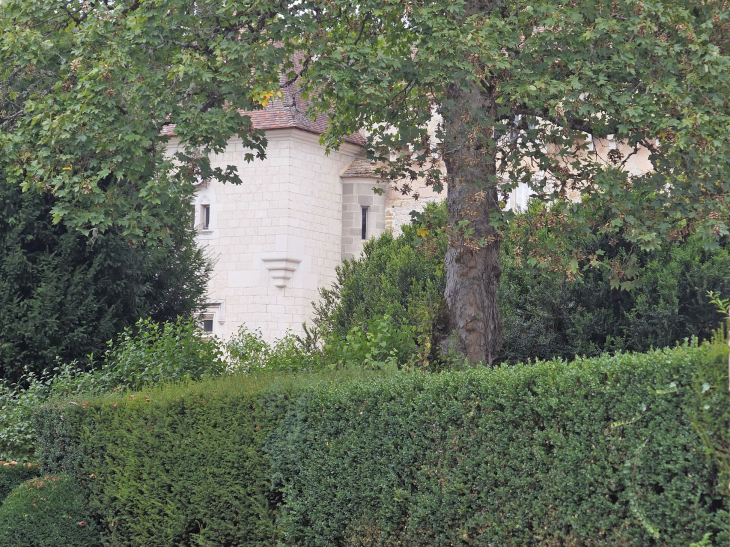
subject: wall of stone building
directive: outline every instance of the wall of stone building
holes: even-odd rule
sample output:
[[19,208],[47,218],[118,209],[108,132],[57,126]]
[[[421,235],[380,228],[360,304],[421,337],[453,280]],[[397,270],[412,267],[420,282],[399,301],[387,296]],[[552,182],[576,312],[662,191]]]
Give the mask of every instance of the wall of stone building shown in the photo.
[[402,226],[411,222],[412,218],[410,213],[414,211],[418,212],[422,212],[428,203],[436,203],[445,199],[445,196],[435,196],[423,197],[416,200],[412,198],[406,197],[399,199],[389,200],[387,206],[385,216],[385,223],[386,229],[391,230],[396,237],[402,233]]
[[[245,150],[239,140],[231,140],[225,152],[211,159],[213,166],[235,165],[244,184],[234,185],[213,182],[200,186],[195,197],[196,219],[199,241],[215,264],[207,295],[209,303],[206,319],[213,319],[213,333],[226,338],[236,333],[241,325],[260,330],[269,342],[281,336],[288,330],[301,334],[301,325],[311,317],[313,301],[318,300],[318,287],[332,285],[336,266],[341,262],[342,190],[339,173],[361,152],[360,147],[346,143],[328,155],[319,143],[319,136],[297,129],[267,130],[267,159],[245,163]],[[202,229],[203,205],[210,206],[210,226]]]
[[[226,338],[236,333],[241,325],[260,330],[267,340],[274,340],[289,330],[301,334],[301,324],[311,318],[313,302],[319,299],[318,287],[329,286],[335,281],[335,268],[343,258],[358,256],[362,250],[362,207],[368,207],[367,239],[378,236],[388,228],[398,235],[403,224],[410,222],[410,211],[422,209],[427,203],[444,199],[445,193],[437,194],[419,180],[412,183],[419,200],[408,197],[368,176],[343,176],[354,159],[362,155],[362,148],[345,142],[339,150],[326,155],[317,135],[293,128],[268,131],[267,159],[245,163],[241,140],[231,140],[225,152],[211,159],[214,166],[237,165],[243,184],[236,186],[213,182],[199,186],[194,202],[199,241],[215,264],[209,287],[206,318],[212,321],[214,334]],[[644,150],[629,160],[627,169],[636,175],[650,167]],[[596,141],[596,153],[605,154],[614,147],[627,155],[630,151],[620,143]],[[526,200],[528,192],[521,188],[511,207]],[[384,195],[374,194],[373,186],[384,187]],[[210,212],[208,226],[202,226],[206,209]]]
[[[355,177],[342,177],[342,238],[341,255],[343,259],[356,257],[361,254],[365,241],[382,234],[386,228],[385,218],[386,208],[385,184],[381,183],[376,179]],[[380,195],[374,192],[374,188],[378,188],[384,191]],[[363,213],[365,217],[365,232],[363,235]]]
[[[393,231],[396,236],[401,233],[401,226],[411,221],[410,212],[415,211],[422,212],[427,203],[440,201],[446,198],[446,189],[440,195],[434,191],[432,187],[426,186],[423,180],[412,181],[413,190],[410,195],[405,196],[393,189],[392,184],[386,191],[385,228]],[[618,150],[623,158],[627,158],[624,169],[633,176],[639,176],[651,170],[652,166],[649,160],[649,151],[643,147],[637,150],[611,138],[604,139],[592,138],[588,143],[588,150],[583,153],[595,155],[594,159],[600,162],[609,163],[609,155],[612,150]],[[521,183],[511,192],[505,208],[513,210],[525,211],[532,192],[527,184]],[[576,191],[569,196],[573,199],[579,199],[580,193]],[[412,196],[415,192],[420,198],[416,201]]]

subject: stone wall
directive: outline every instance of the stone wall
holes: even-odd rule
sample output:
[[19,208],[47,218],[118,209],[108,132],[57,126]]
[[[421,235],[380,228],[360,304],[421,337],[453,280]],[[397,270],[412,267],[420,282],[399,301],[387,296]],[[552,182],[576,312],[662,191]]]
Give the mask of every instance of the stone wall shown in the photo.
[[[213,333],[226,338],[236,333],[241,325],[260,330],[266,339],[272,340],[281,336],[288,330],[301,334],[301,324],[311,317],[313,301],[318,299],[318,287],[331,285],[334,280],[335,268],[341,261],[342,197],[341,173],[361,151],[360,147],[346,143],[338,150],[326,155],[317,135],[297,129],[267,130],[267,159],[245,163],[241,140],[232,140],[224,153],[211,159],[214,166],[236,165],[243,184],[237,186],[215,182],[201,185],[195,199],[199,241],[216,264],[208,290],[208,317],[213,319]],[[209,205],[211,218],[208,231],[200,229],[202,205]]]
[[[356,257],[361,254],[364,242],[373,237],[377,237],[383,233],[386,228],[385,219],[386,196],[384,184],[373,178],[342,177],[342,238],[341,255],[343,259]],[[366,220],[365,238],[363,238],[363,214],[365,214]],[[378,188],[384,191],[379,196],[372,188]]]

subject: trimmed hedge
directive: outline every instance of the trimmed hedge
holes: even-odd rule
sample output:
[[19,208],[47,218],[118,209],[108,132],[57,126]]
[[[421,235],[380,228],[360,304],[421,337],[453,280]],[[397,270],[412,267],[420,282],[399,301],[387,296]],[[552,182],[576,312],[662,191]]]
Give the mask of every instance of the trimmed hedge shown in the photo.
[[[196,389],[128,396],[124,399],[96,401],[85,408],[70,406],[53,408],[41,413],[41,462],[48,469],[67,470],[77,477],[87,492],[91,512],[104,528],[113,545],[141,546],[235,545],[243,547],[265,545],[277,536],[273,518],[276,500],[269,490],[269,463],[261,448],[286,411],[286,390],[261,392],[249,384],[240,389],[229,389],[220,381],[217,388]],[[50,429],[59,412],[65,418],[64,427]],[[48,411],[57,413],[50,418]]]
[[34,478],[17,486],[8,496],[0,507],[0,543],[5,547],[100,547],[102,539],[97,525],[88,519],[85,507],[84,493],[73,479],[65,475]]
[[[480,545],[673,545],[685,547],[709,531],[716,546],[729,543],[727,501],[721,497],[716,466],[710,462],[684,408],[695,403],[694,373],[705,359],[713,359],[715,367],[727,366],[727,360],[705,346],[582,360],[570,363],[555,361],[499,369],[495,371],[481,370],[329,386],[302,398],[267,447],[277,474],[284,478],[287,543],[299,546],[352,545]],[[721,384],[710,386],[728,401],[726,373]]]
[[[263,449],[271,434],[288,412],[291,398],[307,386],[322,380],[323,376],[313,376],[298,380],[267,375],[260,377],[234,375],[195,383],[152,389],[148,392],[102,397],[70,403],[46,405],[38,411],[36,425],[39,435],[39,460],[44,471],[50,473],[68,472],[77,478],[87,493],[90,510],[114,546],[246,546],[274,545],[279,536],[278,519],[281,493],[272,485],[269,460]],[[333,379],[368,373],[353,371],[328,373]]]
[[15,487],[24,482],[39,476],[40,472],[38,464],[26,463],[18,464],[14,462],[4,462],[0,461],[0,504],[6,498]]
[[[346,375],[256,379],[239,376],[162,389],[132,396],[99,398],[81,404],[50,406],[39,413],[42,464],[48,469],[73,472],[86,491],[93,514],[114,546],[270,546],[279,543],[299,546],[585,545],[686,546],[711,532],[713,545],[730,541],[728,505],[715,461],[709,458],[702,438],[728,439],[727,412],[718,411],[702,422],[697,411],[711,393],[719,408],[728,408],[726,347],[708,345],[566,362],[559,361],[439,374],[373,374],[352,378]],[[706,424],[701,438],[695,427]]]

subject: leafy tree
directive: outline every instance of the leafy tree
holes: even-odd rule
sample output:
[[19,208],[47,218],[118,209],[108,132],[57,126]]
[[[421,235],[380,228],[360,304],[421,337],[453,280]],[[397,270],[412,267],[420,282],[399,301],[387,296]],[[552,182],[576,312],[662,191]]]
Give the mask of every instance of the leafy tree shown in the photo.
[[[691,2],[684,0],[587,0],[578,2],[558,0],[434,0],[339,0],[331,2],[305,0],[295,3],[289,28],[291,49],[307,51],[299,76],[317,111],[328,111],[333,122],[328,138],[333,147],[342,136],[361,128],[368,129],[372,156],[385,161],[384,175],[395,179],[422,176],[437,189],[448,186],[449,246],[445,258],[447,331],[456,330],[456,345],[473,363],[494,361],[504,338],[496,301],[500,277],[499,248],[508,214],[500,209],[506,194],[522,182],[540,199],[562,204],[562,215],[572,221],[556,230],[572,230],[576,239],[595,228],[609,238],[620,229],[637,249],[652,250],[694,228],[714,238],[727,234],[730,144],[730,12],[725,1]],[[591,227],[583,205],[569,199],[579,193],[598,195],[611,211],[610,223]],[[629,147],[627,154],[616,151],[603,158],[589,149],[589,139],[612,136]],[[628,157],[646,149],[654,170],[640,176],[622,169]],[[427,129],[435,113],[438,126],[433,135]],[[576,274],[577,261],[569,259],[565,267]],[[446,176],[434,158],[436,152],[444,162]],[[407,151],[390,162],[391,150]]]
[[[86,232],[116,229],[131,241],[164,240],[179,217],[174,202],[179,194],[190,194],[190,182],[201,177],[240,182],[234,167],[211,167],[210,155],[223,151],[229,138],[237,135],[251,151],[246,158],[263,157],[266,143],[263,133],[253,129],[250,119],[238,111],[260,109],[278,88],[284,50],[271,40],[277,23],[276,3],[169,0],[7,0],[0,5],[0,148],[8,162],[8,179],[28,190],[51,192],[55,198],[52,208],[55,222],[62,218],[68,226]],[[174,153],[165,153],[173,131],[179,141]]]
[[14,383],[26,369],[36,372],[53,369],[57,356],[66,361],[77,359],[83,361],[92,351],[99,356],[106,348],[106,343],[125,327],[133,325],[139,318],[150,317],[159,322],[188,314],[201,304],[211,267],[196,245],[189,221],[189,205],[185,195],[170,201],[181,220],[169,227],[168,244],[130,246],[123,235],[109,231],[88,238],[63,223],[53,224],[50,214],[57,200],[49,194],[22,192],[19,186],[7,181],[0,170],[0,377]]
[[[574,192],[599,194],[612,206],[614,219],[600,229],[608,235],[623,227],[635,245],[649,250],[693,225],[717,238],[727,233],[730,112],[728,108],[730,23],[726,1],[690,2],[683,0],[492,1],[488,0],[359,0],[271,2],[157,0],[7,1],[0,8],[0,147],[10,163],[9,176],[25,188],[54,192],[53,215],[80,231],[119,229],[130,241],[164,240],[173,220],[168,201],[197,176],[240,182],[233,167],[212,169],[208,155],[222,151],[231,136],[238,135],[254,156],[264,157],[266,141],[238,111],[259,108],[277,91],[282,66],[291,80],[300,79],[314,109],[333,115],[329,144],[362,127],[369,131],[373,155],[387,161],[389,149],[412,150],[388,165],[388,177],[423,176],[437,188],[448,185],[450,242],[445,261],[446,332],[457,331],[456,345],[474,363],[495,360],[503,337],[496,301],[501,229],[507,219],[499,206],[506,192],[525,181],[542,200],[562,200],[565,213],[580,214],[582,207],[567,199]],[[635,177],[620,168],[626,159],[618,152],[604,159],[589,151],[585,139],[612,135],[635,151],[648,149],[654,171]],[[164,153],[172,123],[181,142],[173,156]],[[433,139],[426,128],[435,112],[441,121]],[[287,58],[294,51],[304,54],[298,72]],[[433,157],[437,148],[447,171],[445,182]],[[578,234],[590,227],[579,222],[571,225]],[[641,197],[628,199],[630,185]]]
[[[159,322],[190,311],[200,300],[208,270],[188,230],[193,181],[203,178],[240,182],[234,167],[212,167],[210,157],[224,149],[230,137],[238,136],[250,150],[247,159],[264,156],[266,140],[239,111],[261,108],[277,90],[285,51],[270,39],[275,29],[277,4],[178,0],[7,0],[0,3],[0,149],[3,158],[1,188],[5,210],[0,221],[5,247],[2,261],[0,371],[5,378],[16,379],[26,363],[35,371],[51,366],[56,355],[68,360],[98,349],[117,332],[144,316]],[[175,149],[166,148],[175,135]]]

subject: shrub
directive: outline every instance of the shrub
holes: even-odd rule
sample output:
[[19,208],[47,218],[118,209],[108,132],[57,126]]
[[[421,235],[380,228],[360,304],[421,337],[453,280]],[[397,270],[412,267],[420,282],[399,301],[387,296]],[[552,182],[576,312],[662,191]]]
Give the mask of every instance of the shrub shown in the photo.
[[243,325],[237,334],[225,344],[230,361],[229,371],[248,374],[271,374],[317,372],[326,369],[349,368],[362,368],[375,370],[388,367],[394,369],[412,366],[421,360],[414,339],[414,328],[408,325],[396,327],[391,316],[387,315],[379,319],[369,320],[366,330],[355,325],[342,339],[331,335],[322,348],[317,337],[321,331],[307,329],[304,338],[289,333],[271,344],[265,341],[259,331],[250,331]]
[[165,381],[178,381],[197,380],[209,375],[219,375],[225,371],[226,365],[222,346],[217,338],[205,335],[192,318],[184,319],[178,318],[177,322],[157,323],[148,319],[139,321],[134,330],[128,328],[124,330],[106,356],[106,360],[98,375],[106,382],[109,389],[119,386],[128,389],[140,389],[146,385],[156,385]]
[[260,331],[249,331],[244,324],[235,336],[231,337],[226,343],[225,347],[230,360],[230,370],[243,373],[257,374],[266,373],[276,373],[311,372],[319,370],[325,367],[325,360],[323,354],[316,346],[315,340],[308,344],[303,340],[290,332],[272,344],[265,341]]
[[388,314],[379,319],[373,319],[367,322],[366,330],[354,325],[343,340],[330,341],[324,348],[324,352],[331,361],[331,366],[350,367],[363,367],[376,370],[390,368],[395,370],[399,368],[410,367],[421,363],[418,355],[414,337],[413,327],[405,324],[398,329],[394,324],[393,318]]
[[109,385],[115,385],[116,378],[102,371],[88,372],[75,363],[60,365],[52,371],[44,371],[38,374],[28,370],[20,379],[20,384],[12,386],[0,381],[0,460],[26,462],[33,461],[33,454],[35,449],[36,431],[34,424],[34,415],[39,406],[52,397],[68,397],[81,394],[97,394],[107,391]]
[[355,326],[366,333],[370,324],[376,324],[386,315],[395,330],[406,329],[422,349],[429,344],[435,316],[441,301],[445,285],[443,261],[447,240],[445,232],[445,209],[428,203],[423,218],[416,224],[403,226],[403,234],[396,238],[389,232],[365,243],[362,258],[345,260],[336,270],[336,280],[332,287],[320,289],[320,302],[315,304],[314,324],[326,341],[332,344],[342,344]]
[[33,412],[35,407],[44,401],[47,395],[47,385],[39,382],[34,382],[25,390],[18,387],[12,387],[0,381],[0,460],[7,461],[16,461],[26,462],[30,460],[32,456],[35,438],[35,431],[33,425]]
[[9,494],[0,507],[0,542],[5,547],[99,547],[101,543],[101,536],[94,522],[90,521],[86,513],[83,492],[75,481],[64,475],[39,477],[23,483],[18,486]]
[[[353,545],[485,546],[492,545],[565,545],[686,546],[710,533],[719,546],[730,541],[727,499],[720,496],[716,466],[707,459],[700,440],[683,408],[694,403],[693,384],[703,362],[726,363],[727,349],[686,347],[671,350],[579,360],[569,364],[561,361],[430,375],[402,375],[397,378],[323,386],[301,398],[267,446],[275,475],[283,478],[285,543],[298,546]],[[726,379],[715,386],[726,409],[729,402]],[[729,423],[714,432],[727,440]]]
[[[716,463],[708,459],[692,414],[708,402],[697,399],[696,388],[711,380],[718,408],[728,408],[727,380],[717,368],[727,363],[727,347],[707,345],[601,358],[433,374],[353,369],[295,376],[238,374],[220,378],[86,400],[78,406],[58,403],[44,407],[37,416],[41,437],[39,458],[46,472],[67,471],[77,478],[87,494],[91,510],[113,546],[272,545],[439,545],[660,545],[685,547],[710,533],[718,545],[729,540],[727,502],[721,495]],[[727,443],[729,424],[720,420],[712,434]]]
[[164,382],[176,382],[201,379],[205,376],[222,374],[226,366],[221,345],[217,339],[206,337],[191,319],[159,325],[148,320],[138,322],[136,330],[126,329],[114,345],[107,350],[103,364],[97,370],[87,371],[77,363],[59,364],[54,370],[37,373],[27,370],[14,387],[0,381],[0,460],[33,461],[36,437],[33,416],[40,405],[52,398],[89,396],[115,390],[139,389],[147,385],[154,385]]
[[20,484],[38,476],[40,472],[38,464],[28,463],[19,463],[14,461],[8,462],[0,461],[0,505],[14,488]]
[[[499,296],[500,310],[504,320],[505,342],[499,359],[517,363],[532,358],[595,356],[607,351],[645,351],[653,347],[666,347],[694,336],[707,341],[723,319],[706,296],[709,290],[727,291],[730,287],[730,254],[726,247],[706,249],[707,242],[699,235],[685,235],[657,249],[642,251],[619,234],[609,237],[598,231],[574,241],[549,226],[553,219],[550,211],[535,202],[526,213],[517,217],[510,227],[502,252],[503,273]],[[592,221],[597,228],[610,223],[612,212],[597,204]],[[571,256],[544,250],[557,247],[575,248]],[[566,265],[569,257],[574,257],[577,270],[574,274]]]
[[[505,336],[499,362],[524,362],[530,359],[572,358],[576,355],[595,356],[607,351],[646,351],[652,347],[665,347],[694,336],[706,341],[722,319],[707,298],[707,290],[730,294],[730,254],[726,247],[707,249],[700,235],[687,236],[658,250],[640,251],[619,235],[614,238],[594,234],[573,242],[556,228],[550,212],[542,204],[532,203],[528,211],[518,215],[509,226],[501,248],[502,275],[498,292],[498,300]],[[332,288],[321,290],[322,303],[315,307],[314,322],[325,339],[339,345],[354,326],[367,333],[369,323],[390,314],[397,329],[412,329],[419,353],[431,352],[431,334],[441,303],[444,286],[443,263],[446,244],[444,207],[429,205],[422,216],[397,239],[388,233],[366,244],[361,258],[345,261],[337,271],[337,280]],[[597,207],[593,221],[598,227],[610,221],[610,212]],[[599,267],[596,256],[611,261],[612,268]],[[577,272],[569,270],[568,263],[575,256]],[[572,255],[565,250],[575,246]]]
[[26,368],[38,374],[54,369],[59,356],[65,363],[77,360],[87,364],[87,355],[103,353],[107,342],[140,318],[150,316],[157,322],[173,320],[179,315],[188,315],[202,304],[211,266],[195,242],[195,232],[189,227],[189,203],[185,196],[173,196],[169,205],[179,211],[178,222],[166,226],[169,236],[164,243],[130,246],[124,237],[112,230],[89,237],[53,220],[52,209],[57,202],[49,192],[24,192],[19,185],[6,181],[4,160],[0,157],[0,378],[16,384]]

